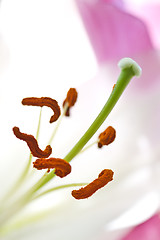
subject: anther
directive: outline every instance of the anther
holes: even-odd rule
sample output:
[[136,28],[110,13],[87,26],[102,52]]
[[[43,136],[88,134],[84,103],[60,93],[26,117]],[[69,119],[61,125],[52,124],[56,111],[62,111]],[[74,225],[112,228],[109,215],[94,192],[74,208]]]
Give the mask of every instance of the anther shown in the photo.
[[100,148],[104,145],[108,145],[114,141],[116,136],[116,132],[114,128],[111,126],[109,126],[106,130],[99,135],[98,147]]
[[117,84],[114,84],[112,90],[114,90],[114,89],[116,85]]
[[44,158],[48,158],[52,152],[52,149],[50,145],[47,145],[45,150],[43,152],[39,147],[37,141],[34,137],[34,136],[23,133],[21,133],[18,127],[14,127],[13,130],[14,135],[21,140],[25,141],[30,149],[31,152],[34,157]]
[[96,179],[92,182],[83,188],[81,188],[78,190],[73,190],[72,192],[72,196],[76,199],[83,199],[87,198],[91,196],[99,189],[103,187],[109,182],[113,180],[113,176],[114,172],[112,170],[108,169],[104,169],[99,175],[97,179]]
[[65,116],[70,116],[70,108],[76,103],[78,94],[75,88],[70,88],[67,94],[67,96],[63,103],[63,107],[64,107],[66,103],[68,106],[66,111]]
[[51,168],[55,168],[55,174],[60,177],[62,178],[69,174],[71,171],[71,166],[66,160],[58,158],[51,158],[47,159],[43,158],[39,158],[41,159],[37,159],[34,163],[33,161],[33,167],[37,169],[38,170],[47,169],[48,167],[48,172],[49,172]]
[[33,97],[29,98],[25,98],[22,100],[22,104],[24,105],[33,106],[38,106],[42,107],[45,106],[49,107],[54,111],[54,115],[50,117],[50,123],[51,123],[57,120],[59,117],[61,113],[60,108],[56,100],[53,99],[48,97],[42,97],[40,98]]

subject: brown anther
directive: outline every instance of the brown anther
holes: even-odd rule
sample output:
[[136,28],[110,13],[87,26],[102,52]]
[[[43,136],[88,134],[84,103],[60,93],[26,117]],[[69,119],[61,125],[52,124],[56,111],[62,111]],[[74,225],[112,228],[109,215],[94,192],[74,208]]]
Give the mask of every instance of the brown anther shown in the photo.
[[116,130],[111,126],[109,126],[106,130],[99,135],[98,147],[100,148],[104,145],[108,145],[114,141],[116,136]]
[[113,91],[116,85],[115,83],[113,86],[113,90],[112,88]]
[[23,133],[21,133],[18,127],[14,127],[13,130],[14,135],[21,140],[25,141],[30,149],[31,152],[34,157],[44,158],[48,158],[52,152],[52,149],[50,145],[47,145],[45,150],[43,152],[39,147],[37,141],[34,137],[34,136]]
[[76,103],[78,94],[75,88],[70,88],[67,94],[67,96],[63,103],[63,107],[64,107],[66,103],[68,106],[66,111],[65,116],[70,116],[70,108]]
[[51,123],[57,120],[59,117],[61,113],[60,108],[56,100],[53,99],[48,97],[43,97],[39,98],[33,97],[29,97],[31,98],[25,98],[22,100],[22,104],[24,105],[33,106],[38,106],[42,107],[45,106],[49,107],[54,111],[54,115],[50,117],[50,123]]
[[97,179],[96,179],[92,182],[83,188],[81,188],[78,190],[73,190],[72,192],[72,196],[77,199],[80,200],[78,199],[83,199],[87,198],[91,196],[99,189],[103,187],[109,182],[113,180],[113,176],[114,172],[112,170],[108,169],[104,169],[99,175]]
[[71,171],[71,166],[66,160],[58,158],[51,158],[47,159],[43,158],[39,158],[38,160],[37,158],[35,162],[33,162],[33,167],[37,169],[38,170],[47,169],[48,167],[48,172],[49,172],[51,168],[55,168],[55,174],[60,177],[62,178],[69,174]]

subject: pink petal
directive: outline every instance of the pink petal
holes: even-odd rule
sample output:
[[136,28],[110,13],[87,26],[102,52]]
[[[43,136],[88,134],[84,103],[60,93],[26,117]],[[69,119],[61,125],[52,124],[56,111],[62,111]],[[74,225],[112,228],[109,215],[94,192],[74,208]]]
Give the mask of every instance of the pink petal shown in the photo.
[[[160,4],[152,4],[154,3],[142,5],[138,6],[133,3],[132,5],[129,0],[128,2],[127,9],[129,9],[129,11],[137,17],[144,21],[147,26],[149,33],[154,44],[155,48],[159,48],[160,50],[160,30],[159,32],[160,26]],[[127,1],[126,2],[127,4]]]
[[[101,3],[111,4],[121,8],[125,7],[124,6],[123,0],[98,0],[100,4]],[[92,2],[94,1],[92,0],[91,0]]]
[[77,0],[77,4],[83,20],[87,31],[96,54],[97,58],[100,63],[107,62],[105,61],[116,59],[118,60],[123,57],[129,56],[131,57],[137,54],[145,52],[153,48],[147,29],[145,25],[142,21],[135,17],[125,12],[122,8],[117,6],[116,1],[111,1],[103,0],[97,1]]
[[125,237],[121,240],[159,240],[160,238],[160,218],[157,214],[150,219],[144,223],[140,225],[135,228]]

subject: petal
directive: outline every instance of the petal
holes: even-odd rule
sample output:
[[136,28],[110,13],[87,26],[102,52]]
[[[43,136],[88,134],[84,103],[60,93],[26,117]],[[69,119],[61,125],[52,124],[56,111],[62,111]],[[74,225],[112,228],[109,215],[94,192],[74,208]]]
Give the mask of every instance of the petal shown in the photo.
[[152,49],[152,44],[149,36],[148,31],[144,23],[139,19],[127,13],[120,8],[111,3],[105,1],[101,1],[91,2],[84,0],[77,0],[77,4],[85,26],[99,62],[102,63],[108,60],[117,59],[128,56],[132,57],[134,55],[138,53],[142,53],[151,49]]
[[127,8],[130,12],[143,21],[144,21],[147,26],[150,35],[155,47],[156,48],[160,49],[160,33],[159,29],[160,23],[160,5],[158,2],[156,3],[151,2],[150,4],[135,4],[135,0],[133,3],[130,1],[126,1],[127,4],[128,2]]
[[[100,2],[98,3],[103,3],[110,4],[116,6],[120,8],[123,8],[124,6],[123,0],[97,0]],[[92,2],[93,2],[93,1],[92,0]]]
[[[83,201],[78,201],[74,199],[69,196],[70,190],[63,192],[65,196],[65,200],[63,204],[58,205],[50,210],[50,216],[39,221],[35,223],[29,223],[29,225],[21,228],[21,229],[12,233],[6,240],[17,239],[21,239],[25,240],[30,239],[44,239],[46,236],[48,239],[52,239],[53,234],[55,239],[60,240],[67,238],[67,239],[88,240],[92,239],[97,240],[101,239],[100,236],[105,234],[106,238],[102,239],[110,239],[111,232],[105,229],[105,224],[110,222],[113,218],[122,213],[129,206],[131,202],[137,201],[135,195],[135,193],[137,190],[135,185],[135,192],[132,192],[132,188],[128,186],[128,192],[126,190],[121,184],[119,186],[112,190],[112,186],[108,187],[107,189],[103,189],[96,195],[91,198],[87,199]],[[55,196],[57,199],[57,193],[47,197],[48,201],[46,205],[51,205],[55,200]],[[143,212],[142,206],[136,213],[137,216]],[[39,206],[43,207],[45,203],[41,198]],[[141,183],[138,189],[140,194],[142,188]],[[35,202],[34,207],[37,207]],[[137,182],[141,179],[137,179]],[[146,185],[149,183],[146,181]],[[144,190],[142,194],[143,196]],[[126,201],[122,200],[126,199]]]
[[1,74],[5,71],[9,64],[10,58],[9,60],[10,56],[10,55],[8,47],[5,41],[6,40],[4,40],[2,35],[0,35],[0,74]]
[[155,215],[147,221],[133,229],[127,236],[122,239],[125,240],[133,240],[137,239],[146,240],[159,240],[160,238],[160,217],[159,215]]

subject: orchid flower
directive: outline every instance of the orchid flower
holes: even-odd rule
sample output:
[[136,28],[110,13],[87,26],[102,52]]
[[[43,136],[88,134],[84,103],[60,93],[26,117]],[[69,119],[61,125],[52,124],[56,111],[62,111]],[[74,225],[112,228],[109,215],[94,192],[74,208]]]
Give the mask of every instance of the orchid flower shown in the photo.
[[[61,179],[55,178],[54,182],[50,181],[44,190],[38,193],[43,195],[26,207],[2,228],[2,233],[12,232],[2,238],[7,239],[42,239],[46,238],[65,239],[102,239],[107,234],[112,239],[112,233],[107,229],[121,228],[119,217],[128,212],[129,216],[133,215],[134,206],[136,209],[136,217],[131,219],[130,225],[137,224],[137,213],[140,215],[138,221],[142,221],[158,209],[159,205],[159,196],[157,192],[158,162],[154,161],[159,153],[153,149],[158,141],[152,142],[149,137],[153,133],[144,120],[148,119],[153,114],[151,107],[156,106],[158,95],[150,98],[148,106],[150,112],[144,108],[146,102],[140,102],[141,94],[130,102],[132,83],[123,97],[107,120],[107,125],[113,125],[116,130],[116,140],[106,148],[99,149],[94,145],[86,151],[78,154],[72,164],[72,174],[63,179],[63,185]],[[51,63],[47,61],[46,49],[54,55],[58,45],[52,48],[52,44],[57,39],[49,34],[46,39],[44,35],[52,28],[48,28],[54,8],[51,1],[47,1],[45,6],[41,1],[26,1],[24,7],[21,1],[8,1],[11,5],[7,6],[7,1],[2,2],[1,17],[7,25],[7,31],[2,28],[2,32],[11,50],[10,65],[3,77],[4,82],[3,86],[6,91],[1,93],[2,105],[1,133],[3,132],[2,154],[1,159],[3,167],[1,182],[3,182],[2,199],[10,189],[14,186],[14,180],[20,177],[29,154],[25,144],[14,136],[12,130],[13,126],[19,126],[22,132],[36,134],[39,110],[34,107],[25,107],[20,104],[22,98],[33,96],[52,96],[59,101],[64,101],[64,93],[72,81],[62,80],[60,76],[53,81],[53,67],[60,75],[69,65],[68,61],[63,61],[64,52],[58,59],[62,68],[57,70],[58,63],[51,58]],[[69,149],[77,142],[98,114],[106,101],[106,95],[110,95],[113,86],[116,82],[115,76],[119,68],[113,64],[116,69],[115,75],[108,73],[106,78],[106,68],[98,76],[77,88],[79,93],[78,100],[72,112],[72,118],[62,122],[53,142],[53,151],[56,157],[62,158],[67,155]],[[59,186],[75,185],[91,182],[105,167],[115,170],[114,181],[105,188],[100,190],[87,200],[74,200],[70,193],[70,189],[55,191],[47,195],[43,193]],[[34,169],[22,185],[17,193],[3,201],[5,211],[1,217],[2,221],[16,210],[15,207],[20,208],[19,204],[14,205],[14,201],[26,192],[42,177],[44,172]],[[44,108],[42,114],[41,126],[39,132],[38,143],[45,148],[47,139],[53,129],[45,124],[50,118],[49,112]],[[82,65],[78,65],[77,70],[88,62],[95,66],[94,57],[89,48],[91,62],[83,58]],[[47,11],[47,23],[41,20],[41,15]],[[12,26],[6,22],[10,13],[12,17]],[[95,137],[95,143],[100,133],[104,130],[103,125]],[[24,20],[26,9],[29,13],[30,19]],[[73,50],[72,70],[74,71],[75,59]],[[60,9],[64,7],[65,1],[59,1]],[[21,22],[15,15],[22,18],[23,28],[19,26]],[[35,12],[39,18],[41,26],[35,18]],[[80,69],[79,74],[71,75],[80,79]],[[44,51],[41,45],[44,41],[46,47]],[[18,9],[17,15],[11,11]],[[65,11],[59,12],[62,18]],[[29,60],[25,62],[24,60],[27,55]],[[85,37],[87,49],[89,45]],[[144,211],[140,213],[141,205]],[[72,14],[69,10],[67,17]],[[72,18],[69,23],[74,23]],[[35,29],[38,34],[36,39]],[[66,19],[62,22],[67,24]],[[35,213],[40,209],[39,214]],[[72,41],[73,46],[76,41]],[[133,80],[137,82],[141,79]],[[51,176],[52,170],[48,175]],[[49,49],[46,45],[47,41]],[[39,54],[43,56],[41,59]],[[9,210],[7,208],[9,202]]]

